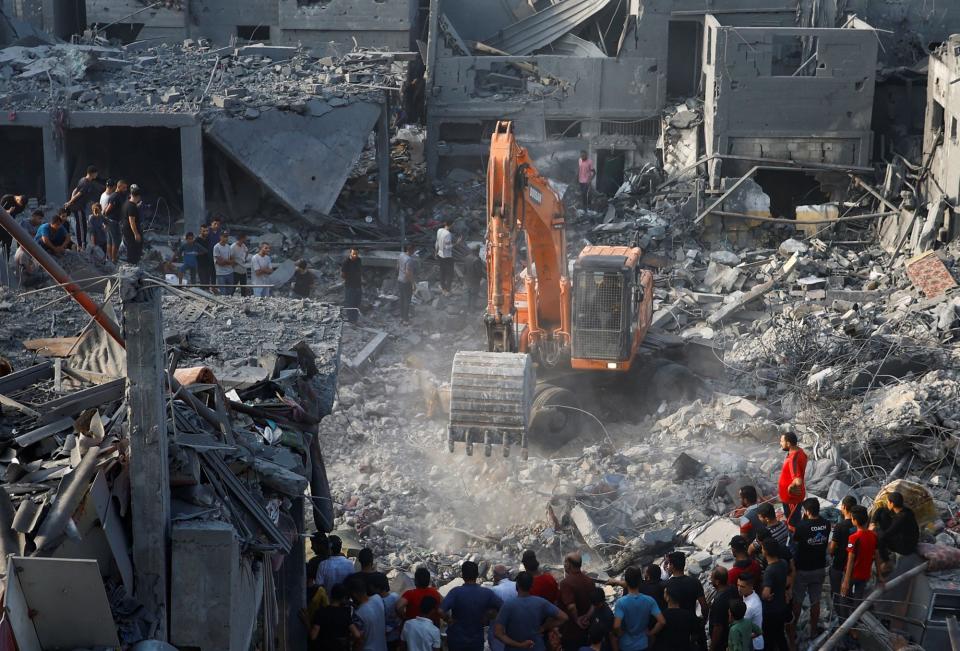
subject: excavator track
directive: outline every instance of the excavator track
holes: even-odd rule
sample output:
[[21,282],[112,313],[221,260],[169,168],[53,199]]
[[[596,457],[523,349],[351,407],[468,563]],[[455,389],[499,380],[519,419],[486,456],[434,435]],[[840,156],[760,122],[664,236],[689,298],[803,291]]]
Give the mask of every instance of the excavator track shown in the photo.
[[512,445],[520,445],[523,459],[527,458],[527,435],[536,382],[534,367],[528,354],[473,351],[459,351],[454,357],[451,381],[450,414],[448,437],[449,450],[453,452],[457,442],[465,443],[466,453],[471,456],[474,444],[483,444],[485,456],[491,456],[493,444],[502,446],[503,456],[508,456]]

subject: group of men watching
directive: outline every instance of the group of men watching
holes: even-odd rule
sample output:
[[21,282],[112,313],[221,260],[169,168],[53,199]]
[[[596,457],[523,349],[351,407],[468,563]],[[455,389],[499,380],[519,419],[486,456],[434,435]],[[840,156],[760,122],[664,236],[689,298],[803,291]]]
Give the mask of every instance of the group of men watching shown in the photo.
[[[27,200],[25,195],[9,194],[0,197],[0,206],[19,222],[22,227],[49,253],[61,257],[67,249],[82,250],[98,247],[109,260],[117,263],[122,243],[126,251],[126,260],[132,264],[139,264],[143,251],[142,192],[136,184],[129,184],[124,180],[99,182],[99,172],[95,166],[89,166],[64,205],[47,218],[42,209],[36,209],[26,216]],[[15,257],[18,268],[28,277],[38,271],[37,264],[25,250],[20,247]],[[8,254],[12,247],[12,236],[0,228],[0,248],[6,248]]]
[[794,432],[781,436],[780,444],[786,455],[777,491],[784,508],[780,518],[771,502],[761,502],[755,486],[740,487],[739,534],[730,541],[733,565],[713,567],[709,580],[712,590],[709,600],[699,578],[686,572],[686,555],[678,550],[667,555],[662,566],[629,567],[622,578],[604,582],[624,590],[611,609],[601,583],[584,573],[579,552],[565,556],[562,581],[542,569],[534,552],[528,549],[521,558],[522,570],[511,579],[505,566],[492,567],[493,586],[480,586],[478,564],[467,560],[460,567],[462,583],[441,597],[425,567],[416,568],[413,588],[398,595],[391,591],[386,576],[376,570],[372,552],[367,548],[359,553],[360,571],[343,555],[340,540],[334,535],[317,543],[317,565],[307,571],[314,580],[314,604],[324,603],[312,615],[311,639],[315,649],[379,651],[435,651],[441,647],[440,627],[445,624],[448,651],[507,651],[517,649],[540,651],[700,651],[795,650],[796,626],[805,603],[809,603],[809,637],[819,636],[823,585],[830,586],[834,614],[844,620],[864,596],[872,577],[881,586],[890,575],[895,557],[914,554],[919,540],[918,521],[900,493],[890,491],[872,515],[850,495],[839,503],[840,521],[833,525],[821,516],[820,499],[805,496],[806,457]]

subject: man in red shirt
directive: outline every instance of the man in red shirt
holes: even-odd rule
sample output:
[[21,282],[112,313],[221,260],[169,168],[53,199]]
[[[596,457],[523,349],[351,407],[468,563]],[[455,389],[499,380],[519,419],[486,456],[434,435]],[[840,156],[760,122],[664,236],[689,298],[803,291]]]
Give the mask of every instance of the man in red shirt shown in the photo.
[[423,599],[428,596],[434,598],[437,604],[442,603],[442,597],[438,591],[430,585],[431,577],[429,570],[425,567],[418,567],[415,572],[414,577],[415,588],[405,591],[397,602],[396,607],[397,612],[406,622],[422,615],[420,605]]
[[807,464],[807,455],[798,445],[798,437],[793,431],[784,433],[781,437],[780,441],[781,449],[787,453],[781,472],[778,484],[778,494],[783,507],[784,519],[792,532],[800,518],[800,511],[799,507],[805,498],[805,472]]
[[548,572],[541,572],[539,569],[539,562],[533,550],[527,550],[523,553],[521,561],[526,571],[534,577],[533,581],[533,585],[530,591],[531,595],[540,597],[555,605],[559,603],[560,597],[560,593],[558,584],[555,578]]
[[866,508],[858,505],[853,508],[851,513],[852,519],[857,528],[848,538],[847,549],[847,562],[843,581],[841,587],[841,595],[850,596],[855,601],[863,598],[867,583],[871,577],[871,565],[875,564],[877,571],[877,579],[878,585],[883,585],[883,581],[880,571],[880,559],[878,549],[878,539],[876,534],[868,528],[869,516]]
[[762,569],[760,563],[749,555],[749,544],[747,538],[741,535],[737,535],[732,538],[730,542],[730,548],[734,558],[734,564],[728,571],[728,585],[735,585],[738,578],[743,574],[748,573],[754,577],[755,587],[759,587],[762,576]]

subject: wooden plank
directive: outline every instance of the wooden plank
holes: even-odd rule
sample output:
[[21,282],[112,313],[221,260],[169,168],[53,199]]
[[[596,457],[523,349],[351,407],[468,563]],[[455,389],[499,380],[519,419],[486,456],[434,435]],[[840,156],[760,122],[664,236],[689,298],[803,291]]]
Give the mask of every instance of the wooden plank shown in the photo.
[[79,343],[80,337],[60,337],[56,338],[40,338],[27,340],[23,342],[25,349],[35,352],[44,357],[65,357],[72,353],[75,346]]
[[73,418],[65,417],[51,423],[25,433],[17,437],[15,441],[18,446],[25,447],[33,444],[48,437],[73,427],[74,423]]
[[51,361],[45,361],[38,364],[5,376],[0,379],[0,394],[8,394],[23,388],[30,386],[39,382],[53,377],[53,365]]

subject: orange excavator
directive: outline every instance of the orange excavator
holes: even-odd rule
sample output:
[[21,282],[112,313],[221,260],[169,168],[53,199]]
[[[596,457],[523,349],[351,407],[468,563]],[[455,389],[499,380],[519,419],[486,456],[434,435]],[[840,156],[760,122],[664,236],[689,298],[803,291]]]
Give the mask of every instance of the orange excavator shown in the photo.
[[492,136],[487,174],[487,213],[486,258],[488,281],[486,313],[487,351],[459,351],[455,356],[452,373],[448,447],[452,453],[460,441],[471,455],[474,444],[482,444],[488,457],[494,445],[502,445],[506,457],[512,445],[519,445],[526,459],[531,428],[562,429],[577,412],[575,390],[550,382],[548,378],[583,372],[625,374],[634,366],[651,324],[654,275],[640,266],[642,251],[636,246],[586,246],[571,265],[568,261],[563,202],[533,165],[527,151],[516,142],[511,121],[499,121]]

